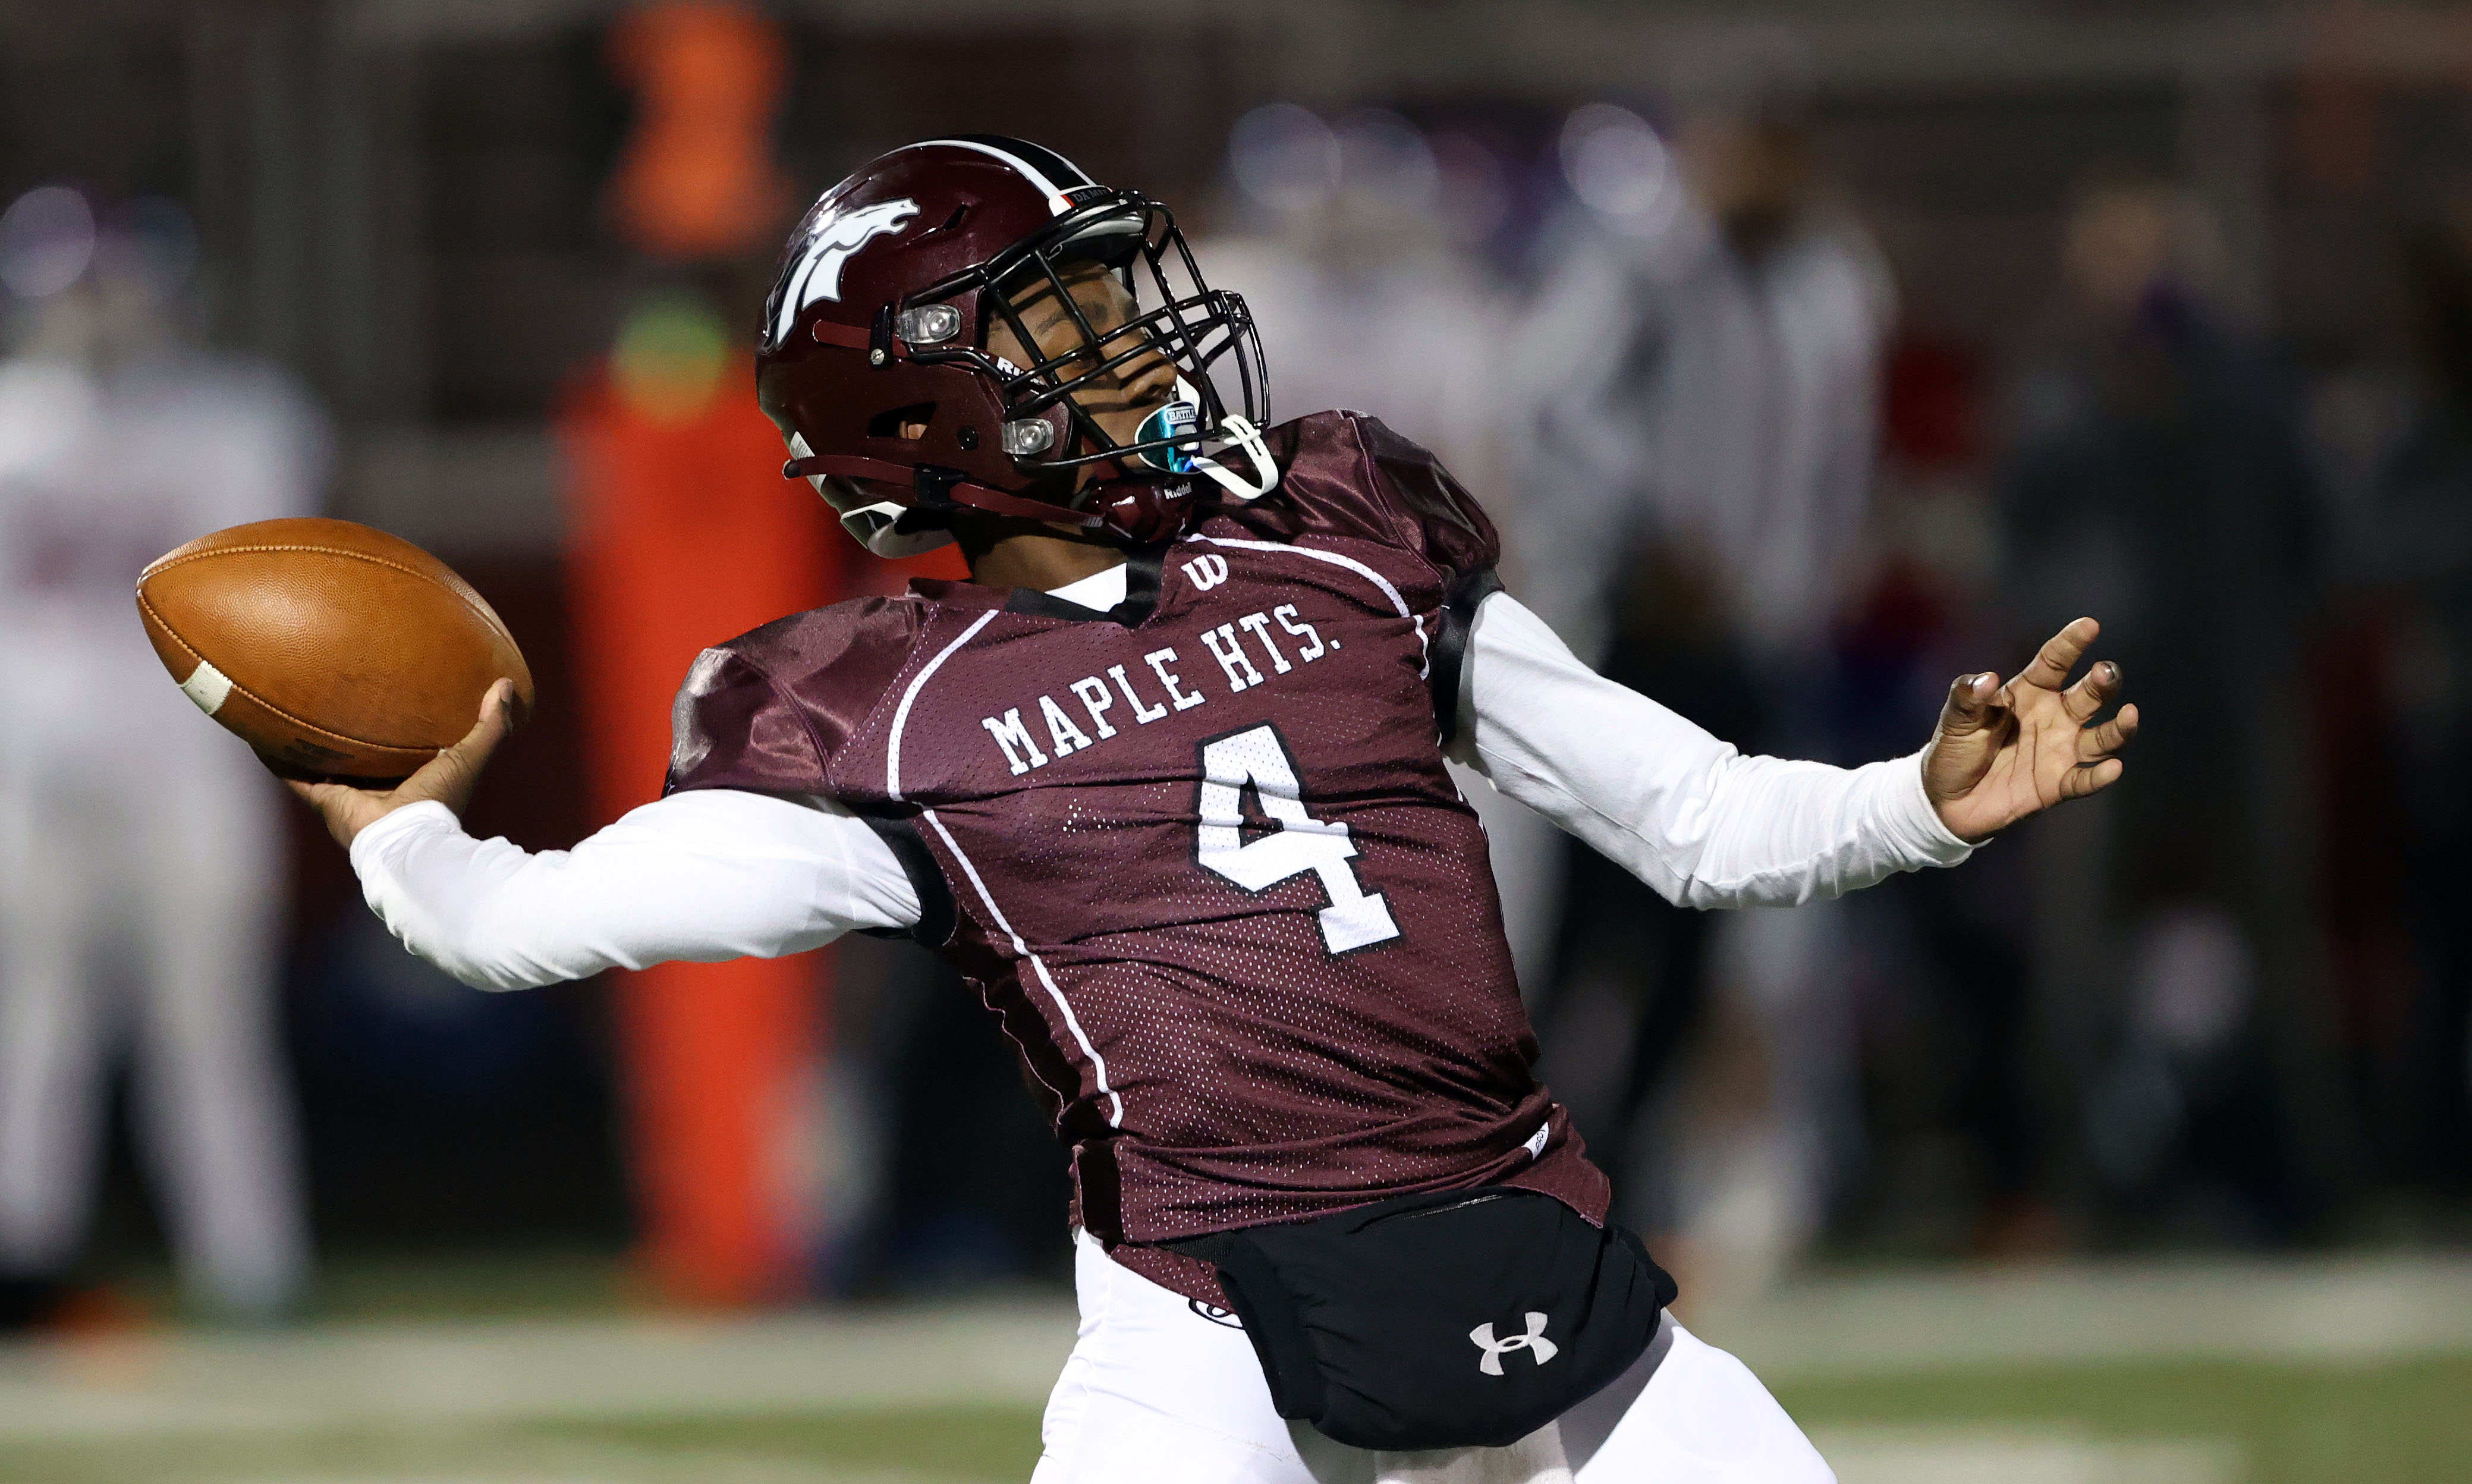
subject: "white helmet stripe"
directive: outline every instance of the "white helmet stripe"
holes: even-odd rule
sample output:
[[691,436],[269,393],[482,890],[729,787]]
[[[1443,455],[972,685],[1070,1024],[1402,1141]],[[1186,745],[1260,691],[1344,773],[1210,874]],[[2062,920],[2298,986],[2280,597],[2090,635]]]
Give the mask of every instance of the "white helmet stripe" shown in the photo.
[[1070,209],[1070,203],[1057,184],[1044,174],[1014,154],[981,142],[956,138],[926,140],[908,148],[953,147],[975,151],[996,158],[1010,166],[1045,194],[1052,215],[1063,215]]

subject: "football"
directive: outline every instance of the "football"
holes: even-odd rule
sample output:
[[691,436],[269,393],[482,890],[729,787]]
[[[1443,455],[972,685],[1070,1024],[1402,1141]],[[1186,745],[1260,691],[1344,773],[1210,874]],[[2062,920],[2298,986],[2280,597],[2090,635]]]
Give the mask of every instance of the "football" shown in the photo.
[[470,730],[488,686],[501,676],[514,680],[518,716],[533,705],[533,680],[516,643],[491,607],[450,568],[416,545],[377,529],[340,519],[305,516],[226,528],[183,545],[149,564],[137,580],[136,602],[149,639],[174,680],[201,709],[251,745],[279,774],[376,782],[402,778]]

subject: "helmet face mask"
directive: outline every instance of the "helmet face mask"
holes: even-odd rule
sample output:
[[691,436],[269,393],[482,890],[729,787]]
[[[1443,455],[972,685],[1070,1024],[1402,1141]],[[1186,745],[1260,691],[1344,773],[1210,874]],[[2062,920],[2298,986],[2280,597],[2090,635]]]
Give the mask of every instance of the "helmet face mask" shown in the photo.
[[[1208,289],[1169,209],[1127,191],[1095,200],[988,265],[964,285],[1021,346],[1040,346],[1043,358],[1023,369],[976,351],[1018,420],[1062,409],[1073,437],[1019,461],[1026,470],[1059,470],[1113,460],[1128,467],[1182,473],[1204,440],[1217,434],[1232,412],[1257,423],[1266,413],[1267,375],[1249,316],[1239,295]],[[1153,410],[1131,443],[1117,443],[1081,401],[1080,395],[1156,365],[1173,369],[1177,394],[1170,404]],[[1080,262],[1097,262],[1115,274],[1138,308],[1123,323],[1101,329],[1066,280],[1065,271]],[[1062,307],[1075,333],[1071,344],[1049,349],[1026,323],[1017,301],[1043,294]],[[1232,408],[1213,373],[1224,362],[1237,381]],[[1161,416],[1177,401],[1192,407],[1189,417]]]
[[[1248,437],[1268,418],[1267,376],[1250,317],[1239,296],[1208,288],[1170,211],[1137,193],[1097,186],[1058,157],[1020,141],[973,136],[912,146],[872,162],[820,199],[791,241],[758,347],[759,396],[795,454],[785,472],[811,477],[857,539],[883,556],[940,545],[951,517],[964,510],[1102,528],[1126,540],[1164,539],[1180,528],[1199,468],[1228,483],[1201,452],[1207,442]],[[1088,286],[1094,264],[1123,286],[1124,318],[1095,314]],[[1171,377],[1167,397],[1129,407],[1126,384]],[[992,342],[1032,359],[1016,366]]]

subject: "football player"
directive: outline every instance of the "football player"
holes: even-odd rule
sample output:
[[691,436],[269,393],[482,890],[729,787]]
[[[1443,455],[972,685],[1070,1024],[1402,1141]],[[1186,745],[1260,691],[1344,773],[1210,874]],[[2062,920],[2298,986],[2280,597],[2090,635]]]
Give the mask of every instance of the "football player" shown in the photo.
[[[1537,1052],[1509,966],[1481,832],[1442,765],[1458,756],[1684,905],[1792,904],[1966,858],[1975,841],[2119,778],[2135,709],[2096,721],[2122,682],[2106,663],[2069,682],[2097,625],[2078,620],[2014,677],[1962,676],[1921,752],[1852,770],[1742,754],[1674,713],[1594,675],[1493,579],[1496,535],[1479,505],[1425,452],[1358,413],[1323,412],[1265,428],[1266,380],[1241,299],[1205,286],[1167,210],[1022,140],[963,136],[896,149],[824,193],[791,239],[758,340],[758,395],[806,477],[868,550],[890,557],[958,542],[972,577],[790,616],[701,654],[679,691],[666,793],[569,851],[534,853],[464,834],[457,815],[509,719],[495,690],[469,736],[391,792],[298,784],[348,850],[369,903],[410,948],[474,986],[511,990],[665,960],[796,953],[853,930],[913,937],[955,961],[1009,1033],[1072,1154],[1082,1333],[1048,1407],[1037,1481],[1368,1479],[1465,1465],[1490,1478],[1818,1481],[1828,1469],[1748,1371],[1647,1305],[1618,1374],[1501,1453],[1382,1458],[1296,1422],[1298,1384],[1240,1324],[1264,1299],[1207,1245],[1407,1201],[1420,1213],[1544,1209],[1598,1233],[1610,1189],[1533,1066]],[[1509,1389],[1584,1368],[1583,1315],[1467,1309],[1444,1283],[1424,1297],[1451,1337],[1398,1362]]]
[[[153,557],[199,530],[311,512],[322,484],[328,433],[315,406],[286,376],[181,343],[192,227],[169,203],[134,201],[109,213],[83,275],[15,300],[28,340],[0,365],[0,688],[18,699],[0,736],[0,1332],[54,1313],[79,1264],[105,1179],[116,1067],[127,1067],[131,1126],[186,1287],[209,1308],[256,1323],[282,1320],[302,1299],[313,1265],[295,1117],[281,1051],[282,802],[243,754],[185,719],[128,613],[132,579]],[[54,185],[20,199],[91,223],[82,197]]]

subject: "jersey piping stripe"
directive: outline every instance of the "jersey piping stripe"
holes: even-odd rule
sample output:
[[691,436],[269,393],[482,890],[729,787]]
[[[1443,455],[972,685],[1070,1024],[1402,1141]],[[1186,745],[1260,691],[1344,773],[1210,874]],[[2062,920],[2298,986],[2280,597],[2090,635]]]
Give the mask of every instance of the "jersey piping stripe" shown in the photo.
[[1046,175],[1013,153],[973,140],[955,138],[941,138],[923,142],[912,148],[945,146],[976,151],[1003,161],[1022,175],[1046,195],[1052,215],[1064,215],[1072,206],[1058,185]]
[[1122,1098],[1110,1088],[1104,1060],[1087,1036],[1043,961],[1030,949],[994,902],[975,866],[931,808],[921,814],[953,853],[995,924],[1010,938],[1017,953],[1028,961],[1062,1017],[1075,1041],[1093,1067],[1096,1089],[1110,1100],[1111,1110],[1107,1120],[1111,1127],[1121,1127],[1123,1112]]
[[1427,674],[1429,645],[1420,615],[1413,613],[1398,589],[1378,572],[1363,563],[1341,554],[1306,547],[1272,542],[1218,538],[1196,534],[1183,539],[1188,542],[1204,542],[1215,545],[1277,553],[1292,553],[1344,567],[1361,575],[1378,586],[1401,616],[1410,618],[1420,644],[1420,680]]
[[907,718],[919,692],[924,684],[950,656],[973,637],[1002,610],[990,609],[984,613],[926,664],[911,682],[898,705],[891,723],[888,744],[888,796],[896,802],[904,799],[900,777],[900,750]]

